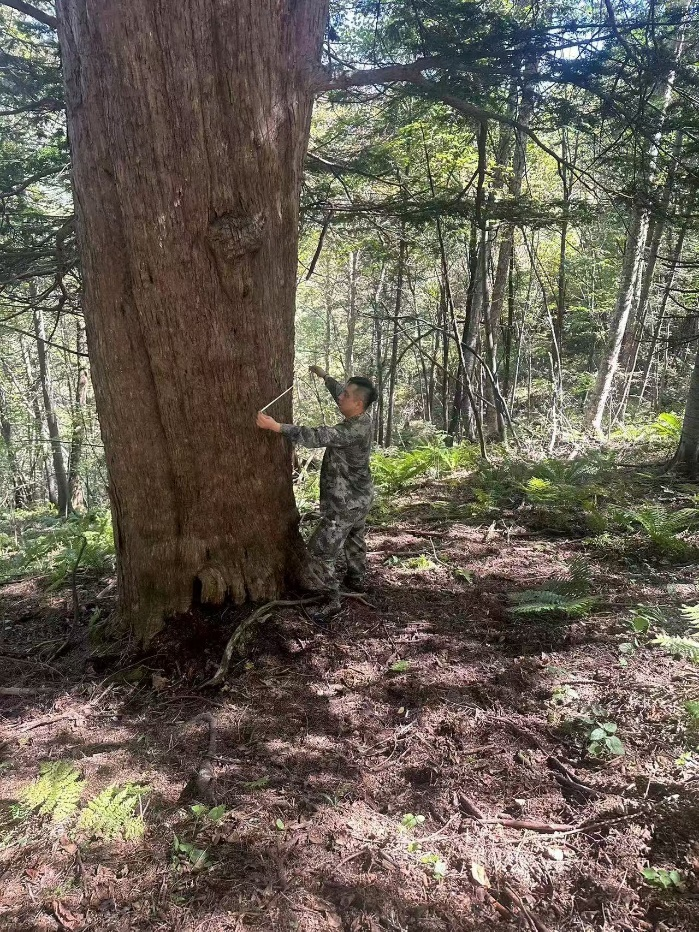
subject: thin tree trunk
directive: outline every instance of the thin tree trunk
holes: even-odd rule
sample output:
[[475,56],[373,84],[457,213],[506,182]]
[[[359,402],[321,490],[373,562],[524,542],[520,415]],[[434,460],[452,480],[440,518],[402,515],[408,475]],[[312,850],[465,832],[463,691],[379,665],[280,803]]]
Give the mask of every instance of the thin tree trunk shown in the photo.
[[348,263],[349,297],[347,316],[347,335],[345,347],[344,362],[345,379],[349,379],[353,374],[353,367],[355,336],[358,313],[357,302],[358,266],[359,250],[352,250]]
[[69,473],[68,478],[71,509],[75,510],[83,508],[85,503],[80,478],[80,472],[82,461],[85,426],[84,422],[88,383],[88,373],[85,357],[80,355],[85,350],[85,341],[84,324],[79,317],[76,323],[76,343],[78,366],[75,390],[75,401],[73,413],[73,425],[69,463]]
[[[605,409],[609,400],[615,375],[618,368],[620,352],[629,319],[634,309],[634,299],[640,295],[640,279],[649,221],[649,211],[644,199],[637,196],[633,203],[631,219],[622,266],[619,289],[603,358],[599,367],[595,385],[589,396],[585,419],[586,426],[600,434]],[[661,81],[658,91],[657,122],[655,133],[645,153],[647,186],[654,186],[659,150],[666,116],[671,99],[676,75],[676,67],[682,56],[687,18],[683,17],[673,44],[671,68]]]
[[[196,603],[273,599],[297,576],[302,549],[291,479],[291,457],[281,437],[255,428],[255,412],[293,382],[293,341],[300,185],[328,0],[195,0],[173,4],[144,4],[138,0],[58,0],[57,6],[84,288],[84,310],[96,399],[109,473],[121,607],[140,641],[148,641],[171,616],[186,612]],[[280,422],[292,420],[289,394],[270,411]]]
[[687,474],[692,478],[696,477],[699,470],[699,347],[698,345],[693,369],[690,381],[680,441],[676,452],[671,463],[671,467]]
[[397,376],[397,366],[399,335],[399,319],[401,314],[406,253],[406,243],[403,229],[401,229],[397,270],[396,292],[394,310],[389,376],[385,445],[391,447],[393,436],[395,390]]
[[[685,239],[689,224],[689,219],[682,224],[667,273],[656,322],[649,348],[643,375],[641,387],[636,404],[636,411],[640,408],[646,391],[654,358],[662,327],[665,320],[665,311],[674,280],[677,268],[680,261]],[[693,197],[691,204],[695,203]]]
[[40,458],[45,486],[48,499],[51,504],[58,508],[58,496],[55,475],[51,467],[51,458],[48,452],[48,445],[49,441],[47,432],[45,419],[42,413],[39,398],[41,390],[41,382],[39,377],[34,375],[30,353],[24,341],[20,337],[20,343],[27,379],[27,385],[30,386],[31,408],[34,421],[36,437],[40,451]]
[[14,508],[24,508],[28,505],[27,484],[22,474],[13,440],[13,431],[9,407],[4,389],[0,385],[0,431],[5,447],[12,485]]
[[47,350],[43,313],[41,306],[35,305],[33,312],[34,327],[37,343],[37,353],[39,369],[39,376],[45,416],[48,433],[51,445],[53,468],[56,485],[58,511],[62,515],[67,515],[70,501],[67,474],[55,407],[49,357]]

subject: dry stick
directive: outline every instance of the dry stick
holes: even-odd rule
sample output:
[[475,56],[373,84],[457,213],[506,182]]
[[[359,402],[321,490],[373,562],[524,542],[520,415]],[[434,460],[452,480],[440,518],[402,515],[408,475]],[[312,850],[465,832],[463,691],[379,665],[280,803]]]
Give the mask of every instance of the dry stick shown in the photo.
[[504,884],[504,890],[507,895],[519,909],[530,925],[536,932],[550,932],[549,928],[533,913],[525,905],[519,896],[506,884]]
[[35,695],[47,691],[50,687],[20,688],[22,687],[0,687],[0,696],[14,696],[18,697]]
[[256,624],[262,623],[271,613],[273,609],[309,604],[319,601],[320,595],[306,598],[294,600],[273,600],[262,605],[238,626],[231,636],[226,646],[218,669],[213,677],[203,683],[200,688],[219,686],[225,678],[234,652],[245,638],[252,627]]

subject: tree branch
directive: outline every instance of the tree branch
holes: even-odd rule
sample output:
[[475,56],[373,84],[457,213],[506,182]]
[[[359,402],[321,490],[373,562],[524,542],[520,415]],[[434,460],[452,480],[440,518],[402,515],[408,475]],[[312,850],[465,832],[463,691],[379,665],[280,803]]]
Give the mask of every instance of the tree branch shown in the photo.
[[53,16],[44,12],[38,8],[21,0],[0,0],[0,5],[7,6],[32,18],[54,29],[57,29],[58,23],[57,19]]
[[321,73],[316,80],[314,89],[318,93],[322,93],[332,90],[344,90],[351,87],[370,86],[396,82],[411,82],[426,70],[447,67],[447,62],[444,56],[435,56],[426,57],[407,64],[398,64],[376,68],[355,70],[337,76]]
[[381,68],[356,70],[334,78],[326,76],[319,78],[315,85],[316,93],[323,93],[330,90],[344,90],[354,87],[371,86],[388,83],[410,83],[422,88],[453,109],[479,122],[490,120],[516,129],[530,137],[540,148],[554,159],[558,165],[564,164],[571,169],[557,153],[543,142],[533,130],[512,118],[491,110],[483,108],[455,95],[446,92],[435,82],[424,77],[424,71],[449,67],[455,63],[442,56],[429,56],[407,64],[386,66]]

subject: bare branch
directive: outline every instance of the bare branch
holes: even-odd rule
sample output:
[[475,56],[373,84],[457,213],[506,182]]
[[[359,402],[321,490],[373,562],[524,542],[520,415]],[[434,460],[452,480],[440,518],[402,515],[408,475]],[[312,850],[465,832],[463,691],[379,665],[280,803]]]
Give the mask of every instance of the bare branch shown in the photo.
[[7,6],[32,18],[56,30],[59,23],[56,18],[36,7],[21,0],[0,0],[0,5]]

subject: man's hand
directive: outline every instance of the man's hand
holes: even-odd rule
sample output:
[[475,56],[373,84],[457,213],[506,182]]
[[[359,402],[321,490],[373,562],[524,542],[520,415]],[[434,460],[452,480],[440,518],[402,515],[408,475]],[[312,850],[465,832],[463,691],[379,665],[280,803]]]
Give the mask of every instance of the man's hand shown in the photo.
[[314,365],[309,368],[310,373],[324,379],[328,378],[328,373],[324,371],[321,367]]
[[281,425],[273,418],[259,411],[256,419],[256,423],[259,428],[276,432],[281,432]]

